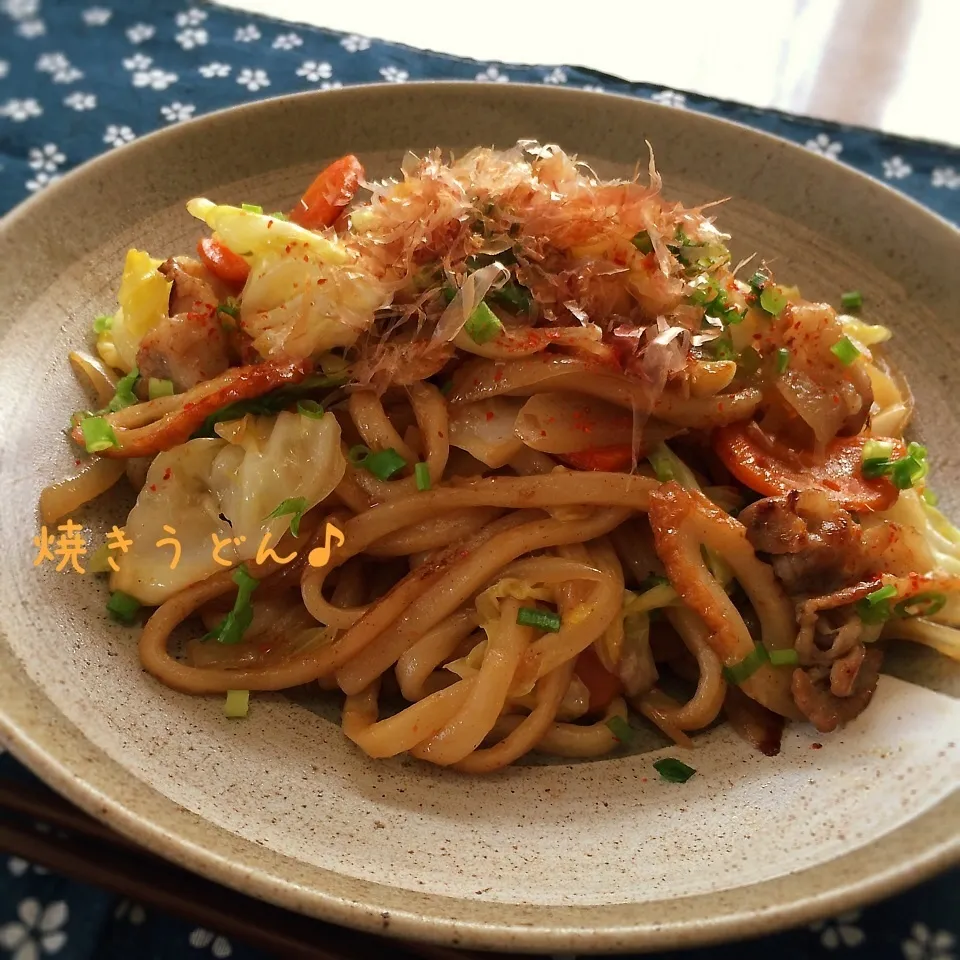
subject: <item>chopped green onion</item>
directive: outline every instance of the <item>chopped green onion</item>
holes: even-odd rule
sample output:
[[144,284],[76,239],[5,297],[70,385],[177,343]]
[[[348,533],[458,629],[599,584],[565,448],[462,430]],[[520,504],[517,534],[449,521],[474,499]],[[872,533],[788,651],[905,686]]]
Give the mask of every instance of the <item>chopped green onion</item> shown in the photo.
[[559,632],[562,620],[559,614],[555,612],[532,607],[521,607],[518,611],[516,621],[518,625],[534,627],[545,632]]
[[756,672],[770,658],[766,649],[762,644],[756,644],[753,651],[740,661],[723,668],[723,674],[727,681],[736,685],[741,684]]
[[474,310],[464,325],[464,329],[473,341],[480,345],[487,343],[496,338],[502,332],[502,323],[485,302],[481,302]]
[[912,597],[903,600],[894,607],[894,614],[898,617],[903,618],[926,617],[932,616],[941,610],[947,602],[947,597],[945,593],[934,591],[929,591],[916,594]]
[[114,317],[111,315],[98,315],[93,322],[93,329],[95,333],[100,334],[106,332],[112,328]]
[[289,221],[289,217],[284,213],[279,211],[276,211],[269,214],[269,217],[276,220],[285,221],[283,222]]
[[650,451],[647,458],[654,471],[656,477],[659,482],[665,483],[675,479],[675,474],[673,461],[669,454],[660,449],[655,449]]
[[224,704],[224,713],[227,718],[244,718],[248,715],[249,705],[249,690],[228,690]]
[[908,447],[908,452],[906,456],[892,463],[891,478],[895,486],[899,489],[911,489],[916,483],[927,475],[929,468],[927,461],[927,451],[925,447],[912,441]]
[[690,779],[696,772],[696,770],[676,758],[669,757],[654,761],[653,766],[658,772],[663,780],[675,783],[683,783]]
[[322,374],[312,374],[297,384],[278,388],[259,397],[234,402],[216,411],[205,419],[201,427],[193,434],[193,438],[215,436],[214,427],[217,423],[242,418],[245,414],[264,415],[272,415],[288,408],[306,395],[319,389],[342,385],[344,378]]
[[866,595],[863,599],[868,606],[874,606],[890,598],[896,596],[897,591],[895,586],[889,584]]
[[151,400],[166,396],[171,396],[175,393],[173,381],[168,379],[148,378],[148,398]]
[[107,610],[112,619],[123,624],[129,625],[134,622],[141,605],[137,599],[121,591],[113,591],[107,604]]
[[217,305],[217,312],[225,314],[235,319],[239,318],[240,307],[232,297]]
[[633,237],[631,242],[639,252],[646,255],[652,252],[654,248],[648,232],[644,230],[639,232]]
[[448,304],[452,302],[456,296],[457,292],[457,288],[450,284],[445,284],[441,289],[441,293],[444,299]]
[[284,499],[264,520],[269,520],[292,514],[292,518],[290,522],[290,530],[294,537],[299,537],[299,527],[302,516],[307,508],[307,499],[302,497]]
[[864,444],[862,452],[862,459],[861,472],[866,479],[876,479],[891,473],[895,461],[890,459],[894,449],[894,442],[871,439]]
[[866,479],[874,479],[889,475],[894,485],[899,489],[910,489],[926,476],[929,470],[926,447],[916,443],[909,443],[907,455],[892,461],[888,455],[893,452],[893,444],[872,441],[868,441],[864,446],[861,472]]
[[787,369],[789,367],[791,356],[789,349],[785,348],[779,348],[776,352],[776,368],[778,374],[783,374]]
[[853,342],[846,336],[842,336],[837,342],[830,347],[830,351],[839,359],[841,363],[848,366],[854,362],[860,354],[859,350]]
[[492,299],[516,310],[523,313],[529,313],[533,305],[533,300],[529,292],[525,287],[513,282],[508,282],[500,289],[489,294]]
[[428,463],[423,462],[417,462],[414,469],[417,490],[422,491],[426,491],[430,489],[432,484],[430,472]]
[[139,378],[138,368],[134,367],[130,372],[120,379],[117,383],[114,396],[106,407],[106,412],[115,412],[140,402],[133,390]]
[[866,479],[876,479],[888,475],[892,469],[893,461],[885,459],[871,459],[862,461],[861,472]]
[[363,466],[371,454],[370,449],[363,445],[354,445],[348,452],[348,461],[354,466]]
[[708,343],[708,349],[712,357],[717,360],[737,360],[738,355],[729,336],[727,335],[716,338]]
[[719,319],[726,326],[741,323],[745,315],[729,302],[727,295],[711,277],[696,280],[693,291],[688,299],[691,304],[703,306],[705,315]]
[[689,302],[694,305],[705,306],[711,303],[716,299],[720,292],[716,282],[712,277],[706,276],[695,281],[694,289],[689,298]]
[[862,459],[864,462],[877,459],[886,460],[890,458],[894,450],[894,443],[891,441],[881,441],[871,438],[866,441],[863,447],[862,454]]
[[257,214],[263,214],[263,210],[262,206],[254,204],[242,203],[240,208],[245,212]]
[[94,416],[93,412],[81,410],[73,413],[70,418],[70,424],[71,428],[78,427],[84,419]]
[[782,649],[769,651],[769,657],[770,663],[774,666],[791,666],[798,665],[799,661],[799,657],[798,652],[794,649]]
[[453,387],[453,380],[448,380],[440,385],[439,389],[442,395],[447,396],[452,391]]
[[113,447],[119,447],[119,443],[111,425],[107,420],[101,417],[92,416],[83,418],[80,422],[80,427],[87,453],[97,453]]
[[761,307],[765,312],[774,316],[778,316],[786,306],[788,302],[787,298],[777,285],[768,284],[761,291],[759,297],[759,303]]
[[622,744],[626,746],[632,745],[635,736],[633,729],[625,719],[619,716],[614,716],[606,721],[606,725],[610,730],[614,737]]
[[752,290],[758,297],[763,288],[770,280],[769,276],[760,271],[756,271],[749,280],[748,283]]
[[235,644],[241,641],[253,618],[253,611],[250,599],[252,594],[259,585],[259,581],[249,574],[245,564],[241,564],[233,573],[232,580],[238,587],[237,595],[232,609],[216,628],[205,635],[202,640],[214,639],[223,644]]
[[381,480],[386,480],[402,469],[407,466],[407,462],[393,447],[370,454],[363,460],[363,468]]
[[887,585],[868,594],[856,603],[855,610],[863,623],[868,624],[877,624],[882,623],[889,619],[892,615],[889,602],[890,598],[896,596],[897,590],[893,585]]
[[297,402],[297,409],[298,413],[312,419],[321,419],[324,414],[324,407],[318,402],[311,399],[305,399]]
[[861,307],[863,302],[862,294],[858,291],[855,290],[842,293],[841,298],[841,307],[846,310],[857,309]]

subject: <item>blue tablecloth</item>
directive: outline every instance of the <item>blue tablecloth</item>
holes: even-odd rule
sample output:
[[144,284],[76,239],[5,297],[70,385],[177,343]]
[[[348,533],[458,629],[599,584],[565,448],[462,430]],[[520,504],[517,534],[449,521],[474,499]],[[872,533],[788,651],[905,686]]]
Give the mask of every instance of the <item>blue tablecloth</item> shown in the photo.
[[[55,0],[0,0],[0,210],[7,210],[80,163],[157,128],[238,103],[291,92],[360,83],[452,78],[491,82],[525,81],[618,92],[732,119],[778,135],[880,178],[956,223],[960,220],[960,151],[944,145],[906,139],[622,80],[578,67],[509,65],[464,60],[352,35],[280,23],[208,6],[190,6],[171,0],[113,0],[110,6]],[[108,893],[48,873],[24,861],[0,854],[0,957],[16,960],[109,958],[262,957],[259,953],[220,935],[150,911]],[[756,942],[684,953],[685,958],[752,958],[867,957],[877,960],[956,960],[960,955],[960,873],[953,872],[878,906]],[[8,754],[0,756],[0,773],[29,777]]]

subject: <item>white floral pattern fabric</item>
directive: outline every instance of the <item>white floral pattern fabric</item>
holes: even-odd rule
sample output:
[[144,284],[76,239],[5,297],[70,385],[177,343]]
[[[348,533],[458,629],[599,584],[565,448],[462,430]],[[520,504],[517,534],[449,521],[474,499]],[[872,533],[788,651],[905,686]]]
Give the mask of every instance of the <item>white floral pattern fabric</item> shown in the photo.
[[[762,110],[561,65],[534,66],[473,61],[412,49],[363,36],[289,25],[183,0],[0,0],[0,214],[54,183],[76,165],[103,152],[119,149],[153,130],[191,120],[207,112],[267,96],[377,82],[397,84],[419,80],[452,79],[504,85],[519,82],[635,96],[669,108],[696,111],[757,127],[840,163],[849,164],[928,205],[949,220],[960,223],[960,150]],[[159,915],[139,904],[45,872],[42,866],[8,854],[0,859],[0,960],[123,960],[145,956],[156,960],[267,960],[231,935]],[[684,952],[686,960],[757,960],[771,956],[881,960],[960,960],[957,896],[960,872],[954,872],[880,905],[822,920],[811,926],[747,944]],[[0,746],[0,777],[30,778]],[[572,954],[557,954],[557,960],[576,960]]]

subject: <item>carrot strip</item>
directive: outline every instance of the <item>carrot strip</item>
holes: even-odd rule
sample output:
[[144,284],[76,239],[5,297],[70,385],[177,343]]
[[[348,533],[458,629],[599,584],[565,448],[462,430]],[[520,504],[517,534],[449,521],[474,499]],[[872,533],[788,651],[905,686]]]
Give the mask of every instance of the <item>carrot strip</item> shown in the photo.
[[245,259],[227,248],[224,244],[214,237],[202,238],[198,243],[197,250],[202,261],[209,271],[223,281],[238,286],[245,284],[251,269]]
[[[790,450],[777,441],[766,437],[751,423],[737,423],[720,428],[714,433],[713,448],[729,471],[748,488],[766,496],[785,494],[792,490],[819,489],[849,510],[873,512],[885,510],[897,502],[898,490],[887,478],[867,479],[862,474],[862,450],[869,437],[862,435],[836,438],[828,444],[822,460],[806,453]],[[901,441],[893,439],[895,458],[906,453]]]
[[292,221],[309,229],[322,229],[332,225],[346,206],[353,200],[365,171],[357,157],[348,155],[333,162],[318,174],[289,215]]

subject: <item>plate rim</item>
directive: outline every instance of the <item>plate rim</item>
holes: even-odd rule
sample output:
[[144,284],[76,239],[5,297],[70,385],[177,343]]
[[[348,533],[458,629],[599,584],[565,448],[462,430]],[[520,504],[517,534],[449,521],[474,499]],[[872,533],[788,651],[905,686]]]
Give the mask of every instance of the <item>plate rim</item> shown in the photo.
[[[517,913],[518,905],[468,900],[440,894],[420,894],[370,881],[353,881],[372,893],[366,903],[299,883],[263,868],[251,869],[167,826],[149,818],[149,809],[116,795],[125,792],[118,784],[112,793],[97,785],[97,775],[76,772],[84,763],[70,763],[60,743],[43,742],[41,722],[30,726],[31,705],[15,696],[0,703],[0,728],[12,754],[79,807],[154,852],[225,885],[324,920],[374,932],[454,946],[512,950],[576,949],[577,953],[702,945],[772,932],[887,896],[960,861],[960,833],[934,830],[912,854],[875,873],[790,902],[738,909],[723,904],[784,882],[827,870],[867,855],[870,845],[862,846],[825,863],[773,879],[711,893],[632,904],[607,904],[585,907],[538,906],[531,912],[558,917],[548,925],[520,918],[507,922],[460,920],[450,912],[458,905],[487,908],[491,914]],[[0,219],[0,235],[12,230],[36,209],[54,201],[97,168],[96,172],[127,168],[141,151],[241,113],[268,113],[278,105],[320,97],[345,100],[398,91],[389,84],[364,84],[331,91],[307,91],[268,98],[219,110],[143,136],[119,151],[108,151],[81,164],[52,186],[31,196]],[[62,728],[86,745],[89,761],[103,774],[115,766],[138,790],[196,821],[199,829],[219,831],[262,854],[263,849],[178,806],[86,739],[56,707],[55,702],[29,678],[10,650],[0,645],[0,662],[12,661],[12,670],[0,672],[0,691],[12,688],[15,675],[26,681],[20,692],[30,691],[47,712],[45,723]],[[804,155],[817,166],[831,163],[884,198],[884,203],[905,205],[912,213],[949,230],[955,244],[960,238],[959,228],[917,201],[861,171],[815,155],[798,144],[744,124],[700,112],[690,112],[697,122],[737,128],[766,143]],[[526,82],[509,86],[520,97],[583,99],[585,103],[611,97],[631,103],[631,109],[656,113],[676,109],[623,93],[547,88]],[[717,905],[714,914],[675,920],[612,923],[598,915],[627,906],[641,914],[664,904],[694,901]],[[921,814],[883,835],[879,842],[891,844],[923,829],[960,821],[960,793],[955,791]],[[440,88],[454,88],[482,100],[484,86],[465,80],[405,83],[403,92],[424,97]],[[386,890],[412,901],[427,901],[438,906],[435,914],[423,909],[392,909],[385,914],[375,902],[377,892]],[[571,919],[575,912],[598,917],[596,925],[564,923],[558,918],[561,911]],[[276,863],[293,859],[269,850]],[[312,868],[342,880],[348,878],[322,868]],[[0,640],[5,640],[6,627],[0,622]]]

